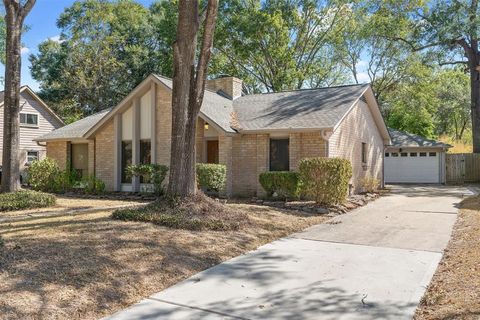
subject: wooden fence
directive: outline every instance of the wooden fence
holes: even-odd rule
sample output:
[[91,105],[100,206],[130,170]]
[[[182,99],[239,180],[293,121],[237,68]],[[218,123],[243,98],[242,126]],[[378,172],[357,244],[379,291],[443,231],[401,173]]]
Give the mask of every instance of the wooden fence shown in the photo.
[[463,153],[461,154],[446,154],[446,179],[447,183],[452,184],[460,184],[467,183],[480,182],[480,153]]

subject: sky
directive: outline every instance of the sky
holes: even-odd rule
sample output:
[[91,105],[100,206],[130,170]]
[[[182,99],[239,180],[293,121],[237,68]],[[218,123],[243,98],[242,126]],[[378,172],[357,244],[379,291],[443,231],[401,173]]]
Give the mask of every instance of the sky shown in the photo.
[[[30,29],[22,35],[22,41],[23,45],[22,52],[22,72],[21,77],[22,85],[27,85],[36,91],[39,89],[39,85],[31,76],[29,66],[28,55],[38,53],[38,45],[45,40],[52,37],[54,39],[59,36],[60,32],[56,25],[56,21],[65,8],[73,4],[76,0],[37,0],[35,5],[27,17],[25,23]],[[135,0],[145,6],[149,6],[155,0]],[[4,66],[0,64],[0,75],[4,75]]]

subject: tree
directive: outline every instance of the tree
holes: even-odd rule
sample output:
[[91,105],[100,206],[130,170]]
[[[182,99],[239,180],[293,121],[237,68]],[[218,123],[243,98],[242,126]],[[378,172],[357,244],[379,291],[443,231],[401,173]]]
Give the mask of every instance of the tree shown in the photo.
[[[195,138],[197,118],[203,101],[207,74],[207,70],[213,45],[214,32],[218,6],[218,0],[208,0],[206,9],[199,15],[199,0],[179,0],[178,8],[178,24],[176,38],[173,48],[173,73],[172,110],[172,135],[169,183],[167,191],[169,195],[184,197],[196,194],[195,159]],[[201,47],[196,58],[198,33],[203,30]]]
[[34,5],[36,0],[27,0],[23,3],[19,0],[4,0],[6,15],[5,17],[6,27],[5,84],[4,99],[4,117],[3,140],[2,177],[1,186],[3,192],[11,192],[19,189],[20,185],[19,181],[20,171],[19,165],[20,161],[19,154],[19,123],[20,99],[20,94],[21,52],[21,36],[24,20]]
[[441,65],[452,64],[462,64],[466,66],[470,77],[470,95],[473,143],[473,152],[480,153],[480,60],[479,41],[480,25],[478,0],[460,0],[452,1],[432,0],[428,5],[413,11],[410,27],[412,31],[409,35],[401,34],[391,38],[407,44],[415,51],[430,51],[432,59],[439,59]]
[[40,82],[41,91],[40,96],[48,103],[64,118],[71,121],[78,118],[115,105],[139,83],[152,72],[157,72],[168,76],[172,74],[172,45],[175,34],[175,14],[174,5],[169,1],[157,2],[149,9],[133,1],[129,0],[111,2],[106,0],[89,0],[76,2],[62,13],[56,24],[61,31],[60,41],[47,40],[39,45],[39,53],[30,56],[32,77]]
[[341,65],[336,62],[335,49],[339,39],[339,32],[348,24],[348,1],[336,0],[325,1],[313,0],[279,0],[263,1],[229,0],[222,2],[220,10],[214,57],[211,72],[217,74],[225,73],[235,75],[242,78],[249,91],[266,91],[270,92],[307,87],[315,87],[340,82],[345,79]]

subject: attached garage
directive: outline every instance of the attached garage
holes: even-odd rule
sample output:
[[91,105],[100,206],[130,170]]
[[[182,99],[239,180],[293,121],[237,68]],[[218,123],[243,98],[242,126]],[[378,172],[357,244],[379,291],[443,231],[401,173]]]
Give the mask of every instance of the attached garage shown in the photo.
[[389,129],[392,141],[392,145],[387,147],[385,151],[385,183],[445,183],[445,154],[450,145],[437,141],[424,138],[420,136],[411,134],[393,129]]

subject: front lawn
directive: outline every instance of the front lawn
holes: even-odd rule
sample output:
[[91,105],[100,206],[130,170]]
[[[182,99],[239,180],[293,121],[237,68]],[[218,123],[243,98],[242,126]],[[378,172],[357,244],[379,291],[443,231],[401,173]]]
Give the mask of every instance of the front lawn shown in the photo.
[[480,196],[465,199],[461,204],[457,221],[455,225],[452,237],[437,270],[415,315],[415,320],[440,319],[480,319]]
[[194,231],[168,228],[149,223],[111,220],[111,209],[101,212],[72,214],[60,209],[55,215],[23,215],[21,219],[18,215],[9,220],[0,219],[0,236],[5,241],[0,250],[0,318],[15,319],[95,319],[111,314],[196,273],[228,259],[256,248],[261,245],[313,225],[326,221],[328,217],[248,204],[229,204],[233,209],[245,211],[249,221],[241,230],[207,231]]

